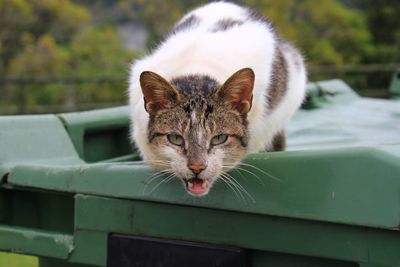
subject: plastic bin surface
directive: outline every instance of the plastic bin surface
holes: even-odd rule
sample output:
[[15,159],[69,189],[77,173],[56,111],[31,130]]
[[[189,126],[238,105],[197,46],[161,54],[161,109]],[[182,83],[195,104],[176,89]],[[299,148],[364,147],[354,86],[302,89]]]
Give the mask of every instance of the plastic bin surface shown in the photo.
[[132,150],[128,139],[129,119],[127,107],[69,114],[0,117],[0,249],[41,256],[41,267],[57,264],[87,264],[97,266],[106,266],[108,237],[113,233],[232,246],[251,251],[252,266],[290,266],[301,261],[308,266],[400,266],[400,211],[400,101],[361,98],[339,80],[309,84],[308,101],[287,127],[288,151],[282,152],[250,154],[239,169],[229,172],[246,191],[218,183],[207,197],[199,198],[189,197],[177,180],[163,184]]

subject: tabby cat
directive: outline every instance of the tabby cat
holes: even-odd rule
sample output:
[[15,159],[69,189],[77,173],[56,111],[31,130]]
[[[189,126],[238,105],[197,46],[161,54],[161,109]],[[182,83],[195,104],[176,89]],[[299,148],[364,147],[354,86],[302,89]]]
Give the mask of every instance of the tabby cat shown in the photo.
[[205,196],[222,173],[236,166],[245,155],[252,152],[283,150],[285,146],[284,131],[285,125],[301,104],[305,95],[306,72],[302,56],[291,44],[279,38],[271,23],[254,10],[226,2],[214,2],[198,8],[188,13],[176,24],[163,42],[149,55],[133,63],[131,70],[129,90],[132,124],[132,137],[145,161],[156,170],[171,173],[181,179],[188,193],[194,196]]

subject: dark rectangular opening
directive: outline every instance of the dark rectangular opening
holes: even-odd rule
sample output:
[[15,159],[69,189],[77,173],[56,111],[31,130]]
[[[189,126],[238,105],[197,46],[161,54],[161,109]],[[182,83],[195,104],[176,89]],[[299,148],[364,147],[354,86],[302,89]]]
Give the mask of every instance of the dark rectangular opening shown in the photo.
[[128,160],[140,160],[138,156],[134,151],[135,150],[129,139],[129,127],[120,127],[118,128],[90,129],[85,132],[84,139],[84,157],[85,161],[90,162],[95,162],[107,160],[124,157]]
[[248,267],[245,250],[239,248],[223,247],[202,243],[172,240],[167,240],[155,238],[142,237],[114,234],[109,236],[108,245],[108,259],[107,267],[156,267],[160,266],[167,267]]
[[72,195],[61,194],[42,191],[28,191],[15,189],[11,190],[0,188],[0,224],[15,226],[45,230],[71,234],[73,233],[74,213],[74,200]]

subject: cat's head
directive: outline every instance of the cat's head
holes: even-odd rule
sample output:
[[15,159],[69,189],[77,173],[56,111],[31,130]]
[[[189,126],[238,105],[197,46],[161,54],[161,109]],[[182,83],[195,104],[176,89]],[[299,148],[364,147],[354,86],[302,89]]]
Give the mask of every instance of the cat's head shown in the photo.
[[148,140],[151,151],[159,158],[148,162],[153,168],[174,174],[181,179],[188,193],[195,196],[202,196],[207,194],[214,183],[219,179],[225,179],[223,173],[236,165],[246,153],[248,140],[247,113],[251,110],[252,100],[252,92],[255,78],[254,73],[250,68],[240,69],[221,85],[214,80],[207,76],[193,75],[178,77],[170,81],[153,72],[147,71],[143,72],[140,77],[140,83],[144,97],[145,108],[149,115],[148,134]]

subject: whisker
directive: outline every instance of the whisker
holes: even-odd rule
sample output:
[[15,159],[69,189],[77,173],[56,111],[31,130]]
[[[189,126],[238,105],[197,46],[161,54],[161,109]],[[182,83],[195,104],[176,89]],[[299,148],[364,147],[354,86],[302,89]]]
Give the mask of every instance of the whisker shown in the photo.
[[148,181],[145,181],[145,186],[144,186],[142,194],[144,195],[148,186],[150,186],[153,181],[157,179],[166,175],[169,175],[166,177],[162,178],[161,182],[168,178],[172,176],[173,178],[174,174],[174,173],[172,169],[168,169],[160,171],[159,171],[150,176]]
[[259,168],[252,165],[241,162],[237,165],[224,165],[224,167],[226,167],[234,169],[241,170],[248,173],[252,175],[256,178],[264,185],[265,185],[264,181],[260,179],[260,177],[254,173],[247,169],[239,167],[241,166],[250,167],[264,174],[268,177],[277,181],[282,182],[282,179],[279,178]]
[[239,199],[239,195],[236,190],[231,184],[231,181],[227,178],[224,176],[225,175],[221,173],[219,177],[223,182],[225,182],[235,195],[237,199],[238,201]]
[[243,201],[246,203],[247,203],[246,199],[242,193],[242,192],[254,203],[256,202],[254,198],[239,182],[233,177],[227,173],[226,172],[223,174],[226,179],[235,187],[242,197]]
[[236,184],[237,188],[239,189],[249,197],[252,201],[254,203],[256,202],[253,196],[238,182],[234,177],[227,173],[224,174],[229,177],[234,184]]
[[262,173],[275,180],[282,182],[282,179],[279,178],[259,168],[253,165],[242,162],[239,162],[238,166],[245,166],[250,167]]
[[146,163],[151,163],[162,166],[169,166],[171,165],[171,161],[165,160],[147,160]]
[[163,179],[154,187],[153,188],[149,193],[150,195],[159,187],[164,183],[168,183],[174,176],[174,174],[170,174],[170,175]]
[[149,159],[145,161],[149,162],[172,162],[169,160],[161,160],[160,160]]
[[233,171],[236,171],[243,179],[247,181],[246,177],[237,169],[233,169]]
[[[233,170],[234,170],[240,173],[241,175],[240,171],[243,171],[250,174],[256,178],[264,187],[265,185],[265,184],[263,180],[258,176],[254,173],[246,169],[236,166]],[[243,178],[243,175],[242,176]]]
[[159,171],[155,173],[148,178],[150,180],[145,182],[147,183],[145,184],[150,184],[156,179],[166,174],[174,173],[172,172],[174,171],[170,168],[171,169],[167,169]]

